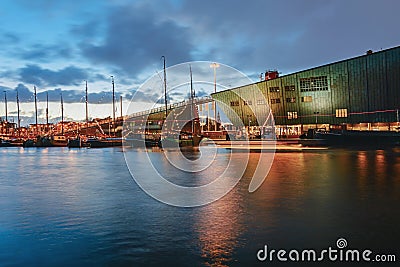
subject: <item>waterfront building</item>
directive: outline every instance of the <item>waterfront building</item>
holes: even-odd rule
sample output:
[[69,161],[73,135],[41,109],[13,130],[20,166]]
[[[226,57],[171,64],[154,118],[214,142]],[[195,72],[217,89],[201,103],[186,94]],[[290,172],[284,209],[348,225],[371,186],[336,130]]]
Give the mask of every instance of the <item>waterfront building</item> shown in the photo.
[[[265,80],[252,84],[230,89],[212,94],[212,98],[223,103],[220,107],[235,125],[244,125],[248,131],[257,131],[262,134],[266,130],[262,126],[264,122],[260,122],[258,118],[267,118],[269,111],[273,114],[277,134],[297,136],[311,128],[328,129],[335,128],[353,130],[382,130],[399,131],[400,91],[400,46],[376,52],[369,51],[364,55],[278,77],[277,73],[268,71],[265,75]],[[253,93],[258,88],[264,97]]]

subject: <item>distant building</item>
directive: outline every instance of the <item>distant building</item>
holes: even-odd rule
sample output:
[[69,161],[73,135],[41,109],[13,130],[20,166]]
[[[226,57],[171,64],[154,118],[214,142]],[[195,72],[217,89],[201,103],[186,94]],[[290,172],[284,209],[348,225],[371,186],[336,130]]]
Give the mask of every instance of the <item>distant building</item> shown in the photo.
[[[310,128],[333,128],[367,130],[398,130],[399,124],[400,94],[400,46],[377,52],[368,51],[365,55],[278,77],[277,73],[267,73],[268,79],[252,84],[211,94],[213,98],[226,104],[220,107],[235,125],[242,125],[253,130],[262,132],[266,130],[262,127],[268,117],[269,111],[272,112],[278,134],[298,135]],[[261,90],[261,95],[256,94],[257,89]],[[277,75],[271,79],[272,75]]]

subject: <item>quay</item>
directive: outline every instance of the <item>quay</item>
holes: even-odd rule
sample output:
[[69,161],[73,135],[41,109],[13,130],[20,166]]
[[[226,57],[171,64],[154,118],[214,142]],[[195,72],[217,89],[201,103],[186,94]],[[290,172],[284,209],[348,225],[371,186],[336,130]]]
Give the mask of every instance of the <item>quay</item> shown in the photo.
[[225,149],[232,150],[232,152],[282,152],[280,153],[289,152],[302,152],[323,150],[327,150],[329,148],[326,146],[304,146],[300,144],[298,140],[252,140],[248,141],[238,140],[231,141],[213,140],[204,141],[203,145],[215,145],[219,148],[223,148]]

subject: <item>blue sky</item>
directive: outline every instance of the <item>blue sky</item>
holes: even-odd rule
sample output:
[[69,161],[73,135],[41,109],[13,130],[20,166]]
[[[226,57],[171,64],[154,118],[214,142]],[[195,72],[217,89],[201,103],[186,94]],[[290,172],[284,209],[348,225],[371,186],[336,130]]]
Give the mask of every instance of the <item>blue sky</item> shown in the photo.
[[[149,77],[162,69],[161,55],[166,57],[168,66],[189,61],[215,61],[232,66],[243,72],[256,81],[260,73],[268,69],[277,69],[284,74],[364,54],[368,49],[377,50],[398,46],[400,42],[400,37],[398,33],[400,2],[396,0],[373,1],[369,0],[285,0],[281,1],[257,0],[244,1],[212,0],[199,1],[171,0],[136,1],[122,0],[99,1],[93,0],[69,1],[31,0],[2,0],[0,4],[0,89],[9,93],[11,102],[18,86],[22,101],[32,101],[33,86],[36,85],[43,101],[44,92],[49,90],[52,100],[57,101],[60,89],[66,93],[65,101],[69,103],[82,103],[84,80],[89,82],[91,105],[106,104],[111,101],[111,75],[115,76],[116,90],[127,99]],[[71,106],[70,117],[79,117],[75,106]],[[56,118],[59,110],[50,115]],[[0,106],[1,117],[5,109]],[[100,112],[93,117],[105,115]],[[25,114],[29,117],[30,111]]]

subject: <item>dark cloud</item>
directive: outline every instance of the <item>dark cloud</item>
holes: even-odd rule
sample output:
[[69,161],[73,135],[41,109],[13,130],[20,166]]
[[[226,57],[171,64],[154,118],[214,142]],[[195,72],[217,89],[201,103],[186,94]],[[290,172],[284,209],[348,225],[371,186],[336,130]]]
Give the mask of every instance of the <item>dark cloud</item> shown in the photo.
[[141,91],[139,91],[135,89],[132,89],[128,91],[131,92],[126,94],[125,93],[125,98],[129,100],[131,100],[135,102],[143,102],[154,103],[158,101],[159,101],[160,97],[158,94],[150,93],[145,93]]
[[17,89],[20,102],[28,102],[33,100],[33,92],[29,90],[26,86],[20,83],[14,88],[12,88],[0,86],[0,90],[2,91],[6,91],[8,100],[11,102],[14,101],[16,101]]
[[10,45],[8,44],[14,45],[20,42],[21,38],[17,35],[13,33],[7,32],[6,32],[0,35],[0,44],[1,44]]
[[145,6],[136,7],[127,6],[120,8],[112,9],[108,18],[108,24],[105,37],[102,44],[82,44],[83,54],[95,63],[110,64],[118,67],[127,74],[137,74],[155,64],[161,66],[160,57],[163,55],[167,57],[170,64],[187,61],[191,58],[190,53],[193,49],[188,28],[178,25],[178,23],[169,19],[159,20],[156,12]]
[[[268,69],[279,69],[285,73],[311,67],[362,54],[370,48],[375,49],[386,48],[398,45],[400,36],[387,34],[397,32],[397,26],[400,22],[400,18],[395,11],[400,7],[400,2],[393,0],[386,0],[378,5],[373,0],[359,1],[329,0],[325,1],[313,0],[296,1],[292,0],[280,1],[271,1],[257,0],[248,2],[221,0],[216,2],[211,0],[199,1],[155,1],[150,3],[128,4],[111,9],[107,19],[92,20],[79,26],[74,26],[72,31],[83,40],[81,46],[82,54],[93,62],[117,67],[132,77],[136,77],[145,70],[162,67],[159,59],[161,55],[165,55],[169,66],[179,62],[194,60],[203,60],[218,61],[232,66],[250,74],[259,73]],[[99,34],[104,34],[103,39],[99,39]]]
[[[62,93],[64,103],[85,103],[85,91],[81,90],[63,90],[59,88],[49,90],[45,91],[37,92],[37,102],[43,102],[47,101],[47,95],[50,102],[60,102]],[[34,102],[34,88],[30,89],[23,84],[18,84],[18,86],[14,88],[4,87],[6,86],[0,86],[0,95],[6,91],[7,99],[11,102],[16,100],[17,89],[18,93],[20,102]],[[88,100],[90,104],[101,104],[112,103],[112,91],[102,91],[100,92],[92,92],[88,94]],[[115,100],[119,101],[121,95],[125,99],[131,99],[133,94],[126,94],[115,92]],[[150,99],[154,97],[153,95],[147,95],[142,93],[137,94],[142,96],[139,98],[142,100]],[[0,99],[4,99],[4,96],[1,96]]]
[[[65,42],[56,45],[34,44],[28,47],[20,45],[18,46],[14,43],[13,49],[9,49],[8,53],[20,59],[25,60],[39,62],[51,62],[55,60],[63,59],[67,58],[70,60],[74,56],[72,47]],[[20,38],[16,36],[15,38]]]
[[[38,100],[41,101],[46,101],[46,94],[48,94],[49,100],[55,102],[61,100],[61,95],[62,93],[64,103],[85,103],[85,92],[77,90],[61,90],[60,88],[56,88],[56,89],[44,91],[37,94]],[[102,91],[100,92],[93,92],[88,94],[88,102],[91,104],[99,104],[112,103],[112,91]],[[118,101],[121,93],[115,92],[115,100]]]
[[196,44],[191,52],[195,60],[205,60],[218,61],[235,67],[247,73],[258,72],[276,68],[288,72],[311,67],[362,54],[370,48],[374,50],[396,46],[400,43],[400,36],[391,34],[397,31],[400,19],[396,11],[400,8],[400,2],[393,0],[386,0],[379,3],[373,0],[359,1],[330,0],[324,1],[312,0],[296,1],[292,0],[280,1],[250,1],[246,2],[223,0],[218,1],[206,0],[204,1],[181,1],[177,8],[168,10],[167,16],[191,29],[190,42]]
[[84,79],[87,79],[88,75],[86,70],[74,66],[70,66],[60,70],[56,71],[48,69],[44,69],[37,65],[28,65],[20,69],[19,70],[20,78],[23,82],[43,87],[47,86],[72,85],[80,85]]

